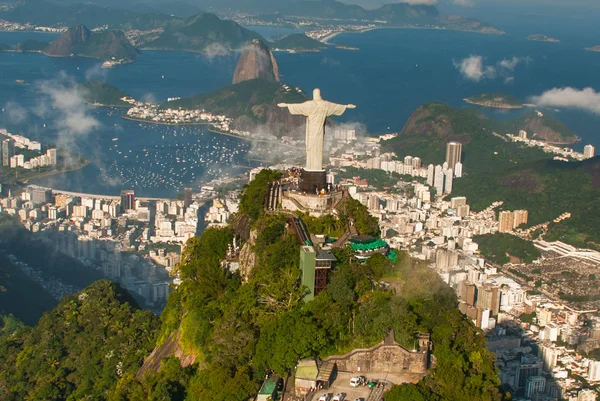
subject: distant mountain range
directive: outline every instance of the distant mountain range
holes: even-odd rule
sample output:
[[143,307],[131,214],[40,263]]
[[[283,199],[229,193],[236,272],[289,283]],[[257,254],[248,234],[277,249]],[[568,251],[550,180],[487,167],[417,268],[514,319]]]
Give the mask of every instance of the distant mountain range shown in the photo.
[[[163,28],[163,32],[155,38],[139,43],[139,46],[143,49],[199,51],[204,52],[228,52],[241,47],[245,44],[255,39],[265,41],[258,33],[249,30],[230,20],[223,20],[211,13],[203,13],[192,17],[183,19],[174,19],[168,22]],[[218,46],[211,49],[211,45]]]
[[[198,6],[190,6],[186,13],[185,2],[175,2],[162,4],[154,3],[137,7],[118,5],[106,8],[105,3],[89,4],[65,2],[58,4],[42,0],[22,0],[0,12],[0,19],[15,22],[49,26],[71,26],[79,23],[92,28],[105,26],[127,30],[135,29],[144,30],[163,28],[167,31],[193,24],[188,18],[196,19],[199,17],[204,22],[207,14],[189,15],[191,11],[200,12]],[[457,15],[442,15],[436,7],[431,5],[411,5],[404,3],[389,4],[373,10],[368,10],[356,5],[349,5],[333,0],[308,1],[296,0],[262,0],[249,2],[208,0],[202,3],[205,9],[226,10],[247,10],[253,12],[279,13],[283,16],[303,16],[322,20],[349,21],[374,21],[383,22],[393,26],[414,25],[497,34],[504,32],[482,22]],[[182,18],[175,15],[182,15],[187,18]]]

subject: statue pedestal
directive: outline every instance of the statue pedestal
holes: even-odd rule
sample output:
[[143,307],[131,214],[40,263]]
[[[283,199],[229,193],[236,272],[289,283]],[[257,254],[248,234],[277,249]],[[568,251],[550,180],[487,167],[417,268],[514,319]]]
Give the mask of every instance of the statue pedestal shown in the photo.
[[300,190],[308,194],[315,194],[323,189],[327,189],[327,178],[325,170],[319,171],[307,171],[303,170],[301,174]]

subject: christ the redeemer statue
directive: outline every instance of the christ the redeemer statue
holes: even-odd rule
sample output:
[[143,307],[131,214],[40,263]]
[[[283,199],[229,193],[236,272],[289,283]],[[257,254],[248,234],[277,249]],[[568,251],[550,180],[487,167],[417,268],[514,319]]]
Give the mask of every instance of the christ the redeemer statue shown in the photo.
[[322,99],[320,89],[314,89],[313,94],[313,100],[307,101],[303,103],[293,104],[280,103],[278,106],[283,108],[287,107],[289,111],[292,115],[302,115],[307,117],[306,130],[306,171],[323,171],[323,142],[325,130],[326,118],[333,115],[340,116],[344,113],[346,109],[353,109],[357,106],[351,104],[345,105],[336,104]]

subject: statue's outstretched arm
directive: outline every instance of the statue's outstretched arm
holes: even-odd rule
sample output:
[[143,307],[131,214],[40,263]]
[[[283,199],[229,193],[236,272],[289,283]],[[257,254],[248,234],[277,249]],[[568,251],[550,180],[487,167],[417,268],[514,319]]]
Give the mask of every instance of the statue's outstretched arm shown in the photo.
[[351,109],[355,109],[356,107],[357,106],[353,104],[350,104],[346,105],[346,108]]
[[278,103],[277,106],[283,108],[289,107],[288,106],[288,104],[286,103]]

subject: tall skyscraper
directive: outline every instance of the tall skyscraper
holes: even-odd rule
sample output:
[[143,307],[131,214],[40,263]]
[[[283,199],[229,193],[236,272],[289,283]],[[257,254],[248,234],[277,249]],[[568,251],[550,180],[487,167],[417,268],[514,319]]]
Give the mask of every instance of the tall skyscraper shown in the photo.
[[13,139],[6,139],[2,141],[2,166],[6,167],[10,165],[10,158],[14,156],[15,154],[15,143]]
[[448,164],[448,168],[454,171],[456,163],[462,162],[462,144],[458,142],[448,142],[446,149],[446,161]]
[[593,145],[589,144],[584,147],[584,156],[586,159],[591,158],[593,158],[595,155],[595,148]]
[[455,163],[454,174],[456,178],[461,178],[462,176],[463,170],[463,166],[461,162]]
[[134,190],[122,190],[121,193],[121,207],[123,212],[127,211],[128,210],[135,210],[135,197]]
[[48,155],[50,165],[55,166],[57,165],[57,149],[55,148],[51,148],[53,149],[48,149],[46,154]]
[[514,227],[514,213],[511,211],[501,211],[499,215],[498,222],[499,220],[499,232],[507,232],[511,231]]
[[516,210],[513,212],[514,216],[514,224],[513,228],[519,227],[522,224],[527,224],[528,222],[528,211],[526,210]]
[[422,165],[422,160],[418,157],[414,157],[412,161],[412,165],[413,169],[420,169]]
[[442,166],[438,165],[436,167],[435,165],[434,180],[434,186],[436,190],[437,195],[440,196],[443,194],[444,188],[444,174],[442,168]]
[[184,207],[187,209],[192,203],[192,189],[190,188],[184,188]]
[[452,169],[448,168],[450,169],[444,170],[444,177],[445,175],[444,184],[444,193],[449,195],[452,191],[453,183],[453,173]]
[[429,186],[433,186],[434,184],[435,165],[431,164],[429,166],[428,164],[427,175],[427,183]]

